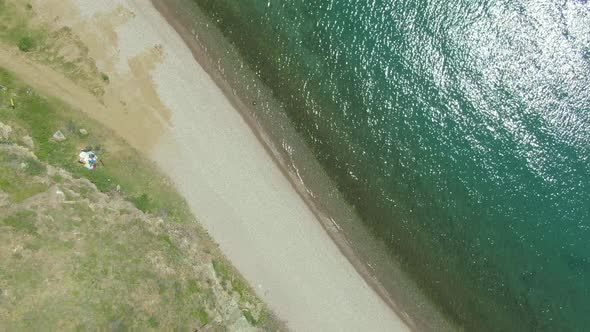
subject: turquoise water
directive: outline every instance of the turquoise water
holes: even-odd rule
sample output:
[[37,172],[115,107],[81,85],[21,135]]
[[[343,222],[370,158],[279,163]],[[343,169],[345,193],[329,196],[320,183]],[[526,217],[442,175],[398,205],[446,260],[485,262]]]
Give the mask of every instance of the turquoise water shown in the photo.
[[583,331],[590,325],[590,97],[590,3],[586,0],[546,1],[458,1],[378,0],[364,1],[302,0],[193,0],[214,22],[239,51],[243,59],[282,104],[291,121],[340,190],[374,234],[386,242],[391,253],[448,318],[470,331]]

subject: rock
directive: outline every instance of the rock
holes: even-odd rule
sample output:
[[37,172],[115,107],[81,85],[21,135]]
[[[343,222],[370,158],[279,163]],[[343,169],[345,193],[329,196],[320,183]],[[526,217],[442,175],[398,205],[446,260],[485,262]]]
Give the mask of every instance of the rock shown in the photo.
[[53,134],[52,139],[58,142],[61,142],[66,140],[66,136],[59,130]]
[[55,197],[57,201],[63,201],[65,200],[65,196],[64,192],[59,189],[56,189],[55,193]]
[[84,136],[88,135],[88,131],[85,129],[83,128],[79,130],[80,135]]
[[7,206],[11,205],[10,204],[10,202],[8,194],[7,194],[1,190],[0,191],[0,207]]
[[8,140],[12,132],[12,128],[11,127],[0,122],[0,140]]
[[23,143],[29,148],[32,149],[34,149],[34,143],[33,139],[29,136],[27,135],[22,138]]

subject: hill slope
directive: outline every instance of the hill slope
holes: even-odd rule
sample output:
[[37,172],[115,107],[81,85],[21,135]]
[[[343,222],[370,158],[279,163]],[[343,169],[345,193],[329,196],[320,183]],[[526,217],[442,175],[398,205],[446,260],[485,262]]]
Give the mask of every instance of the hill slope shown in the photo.
[[[186,209],[186,203],[149,162],[105,128],[70,110],[58,101],[40,96],[5,71],[0,69],[0,83],[5,89],[0,94],[0,148],[0,325],[9,330],[133,329],[188,330],[276,330],[278,326],[236,271],[228,264],[214,244]],[[90,144],[100,150],[104,163],[95,171],[89,171],[75,162],[78,149]],[[66,141],[56,142],[50,137],[57,129],[66,133]],[[16,99],[16,107],[12,110],[5,101],[10,98]],[[89,129],[80,134],[81,125]]]

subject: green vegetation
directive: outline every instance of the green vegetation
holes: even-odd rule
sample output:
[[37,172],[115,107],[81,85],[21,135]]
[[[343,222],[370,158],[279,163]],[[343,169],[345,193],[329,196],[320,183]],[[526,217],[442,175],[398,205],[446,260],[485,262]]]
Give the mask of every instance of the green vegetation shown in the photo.
[[23,163],[26,174],[30,176],[38,176],[44,174],[47,170],[46,166],[40,162],[38,160],[31,157],[27,157],[26,159],[25,157],[24,163]]
[[101,78],[103,81],[108,83],[110,80],[109,76],[107,74],[103,73],[101,73]]
[[[13,127],[12,138],[0,144],[0,251],[1,255],[0,284],[0,325],[10,330],[78,329],[84,330],[124,329],[192,330],[206,326],[214,330],[223,330],[232,318],[221,309],[233,305],[245,320],[255,326],[277,330],[281,328],[268,314],[238,273],[227,263],[190,213],[185,201],[176,192],[167,179],[161,176],[155,166],[111,132],[58,100],[40,96],[5,70],[0,69],[0,84],[6,87],[17,103],[14,110],[0,105],[0,122]],[[79,149],[92,145],[105,163],[92,172],[75,162]],[[28,150],[13,143],[28,134],[34,142],[34,156]],[[50,139],[56,130],[61,130],[68,139],[58,143]],[[88,135],[78,135],[80,127],[88,130]],[[3,205],[3,195],[9,198],[10,205]],[[62,198],[57,198],[56,190],[60,191]],[[0,100],[6,95],[0,92]]]
[[[0,325],[9,330],[31,330],[66,329],[101,330],[114,324],[122,324],[132,330],[155,328],[188,330],[203,326],[201,317],[208,317],[208,307],[219,307],[225,305],[221,298],[207,298],[198,292],[192,291],[194,284],[186,280],[204,277],[205,263],[195,262],[193,257],[198,257],[198,249],[195,245],[187,247],[187,255],[181,257],[166,243],[157,240],[166,235],[173,244],[192,239],[174,235],[175,225],[157,224],[153,217],[131,215],[119,212],[126,203],[118,197],[104,197],[87,182],[66,176],[59,188],[72,194],[75,204],[55,204],[49,191],[31,198],[36,211],[14,205],[10,206],[15,212],[3,217],[0,211],[0,251],[12,255],[3,257],[0,277],[3,293],[0,297]],[[24,175],[26,171],[17,167],[8,170],[12,176]],[[194,226],[181,228],[188,234],[195,234],[198,230]],[[0,156],[5,156],[8,147],[0,146]],[[88,193],[85,197],[79,194],[84,187]],[[192,315],[195,310],[201,313],[199,318]]]
[[[35,152],[39,159],[64,169],[79,177],[85,177],[92,181],[102,192],[114,191],[119,185],[123,194],[143,212],[153,212],[172,222],[191,222],[195,220],[190,214],[185,202],[166,179],[160,176],[155,166],[141,157],[139,153],[129,147],[111,132],[92,121],[82,114],[70,110],[68,106],[55,99],[47,99],[40,96],[30,89],[14,79],[7,71],[0,69],[0,83],[16,94],[15,101],[17,105],[16,111],[9,111],[4,104],[0,109],[0,121],[7,123],[29,134],[36,143]],[[75,162],[79,150],[87,146],[100,147],[97,152],[104,164],[95,171],[88,171]],[[67,137],[66,141],[57,143],[50,139],[56,130],[61,130]],[[38,171],[39,164],[29,163],[28,168],[32,174]],[[78,133],[79,128],[87,128],[90,134],[82,137]]]
[[133,202],[136,207],[143,212],[150,212],[150,200],[148,194],[144,193],[139,196],[140,197],[133,197],[128,199],[132,202]]
[[[0,325],[11,330],[37,330],[51,327],[69,330],[146,330],[192,330],[206,326],[213,330],[226,330],[222,308],[234,306],[250,325],[279,331],[283,327],[270,316],[240,276],[225,260],[203,230],[197,225],[186,204],[167,179],[161,176],[157,168],[113,133],[57,99],[41,96],[0,67],[0,83],[9,90],[0,93],[0,121],[13,128],[12,140],[0,142],[0,252],[11,253],[2,256],[0,275]],[[109,76],[98,70],[85,45],[66,27],[56,28],[36,20],[33,6],[20,0],[0,0],[0,46],[18,48],[23,56],[50,66],[99,97],[104,94],[103,87],[110,82]],[[76,162],[78,151],[90,145],[98,154],[101,162],[96,170],[88,171]],[[14,144],[28,134],[34,143],[33,156]],[[66,135],[66,140],[58,143],[50,139],[58,129]],[[54,189],[59,186],[64,201],[56,201]],[[7,95],[15,100],[15,110],[8,108]],[[2,206],[4,199],[10,200],[10,209]],[[83,127],[89,134],[79,134]]]
[[18,45],[19,49],[24,52],[28,52],[34,49],[35,43],[34,39],[28,36],[24,36],[26,37],[23,37],[19,40]]
[[0,39],[8,44],[18,46],[24,52],[28,52],[32,50],[35,45],[44,45],[47,40],[48,34],[46,29],[39,27],[34,27],[30,22],[32,18],[32,6],[23,5],[15,1],[3,0],[0,3],[0,25],[3,27],[0,30]]
[[[4,192],[8,194],[11,201],[19,203],[30,197],[47,190],[48,186],[43,182],[31,177],[40,175],[45,172],[45,167],[37,161],[29,157],[20,157],[14,154],[5,153],[0,156],[0,187]],[[20,169],[23,172],[15,172]]]
[[97,96],[102,96],[104,92],[103,86],[110,81],[107,75],[98,70],[94,61],[89,55],[89,50],[71,31],[69,27],[56,28],[38,21],[35,16],[35,10],[31,4],[20,0],[0,0],[0,43],[20,49],[27,57],[45,64],[63,73],[78,84],[86,88]]
[[201,287],[199,285],[198,281],[194,279],[190,279],[188,282],[187,292],[191,293],[192,294],[198,293],[201,291]]
[[257,321],[249,310],[243,310],[242,313],[246,319],[250,324],[254,326],[258,325],[258,319]]
[[37,228],[35,224],[36,217],[36,213],[34,211],[24,210],[25,211],[20,211],[2,220],[2,224],[11,227],[15,231],[19,232],[23,232],[32,235],[37,235]]
[[199,309],[198,309],[194,312],[194,316],[199,320],[201,324],[206,325],[210,322],[210,318],[207,312],[203,310]]
[[[253,299],[252,293],[249,287],[241,278],[237,277],[237,273],[232,266],[221,260],[215,259],[212,262],[213,268],[224,289],[231,289],[239,295],[241,301],[246,302],[252,301]],[[267,318],[266,313],[263,311],[258,319],[254,317],[251,311],[243,308],[242,313],[251,325],[256,326],[263,324]]]

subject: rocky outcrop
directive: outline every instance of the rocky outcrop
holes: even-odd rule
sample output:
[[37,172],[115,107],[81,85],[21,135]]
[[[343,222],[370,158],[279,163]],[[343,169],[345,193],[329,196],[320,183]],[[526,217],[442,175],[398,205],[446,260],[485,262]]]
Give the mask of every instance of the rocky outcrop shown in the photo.
[[61,142],[66,140],[66,136],[59,130],[53,134],[52,139],[57,142]]
[[0,123],[0,141],[5,141],[9,140],[10,137],[12,132],[12,128],[9,126],[1,122]]
[[23,144],[28,148],[32,150],[34,149],[34,142],[32,138],[28,135],[25,135],[22,139]]

